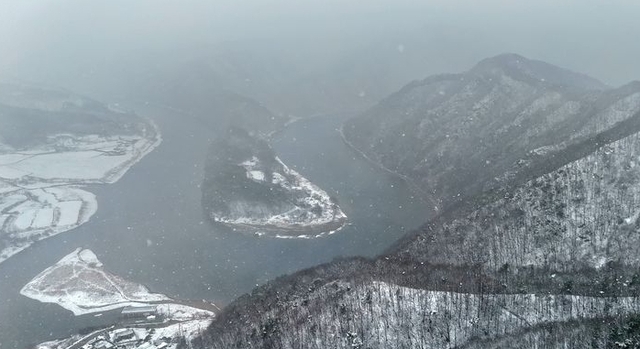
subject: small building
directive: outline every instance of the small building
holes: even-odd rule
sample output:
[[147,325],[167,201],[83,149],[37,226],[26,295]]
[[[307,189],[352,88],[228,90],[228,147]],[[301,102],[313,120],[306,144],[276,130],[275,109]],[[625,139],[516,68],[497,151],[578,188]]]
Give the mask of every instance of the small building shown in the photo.
[[97,342],[93,345],[93,348],[96,349],[110,349],[114,347],[115,346],[111,343],[105,340],[101,340]]
[[125,307],[121,312],[121,317],[129,319],[146,319],[151,316],[156,317],[158,316],[157,306],[153,305],[154,306],[143,306],[137,307],[133,306]]
[[137,339],[135,334],[133,330],[131,329],[121,329],[113,332],[112,341],[116,343],[120,343],[124,341],[128,341],[133,339]]

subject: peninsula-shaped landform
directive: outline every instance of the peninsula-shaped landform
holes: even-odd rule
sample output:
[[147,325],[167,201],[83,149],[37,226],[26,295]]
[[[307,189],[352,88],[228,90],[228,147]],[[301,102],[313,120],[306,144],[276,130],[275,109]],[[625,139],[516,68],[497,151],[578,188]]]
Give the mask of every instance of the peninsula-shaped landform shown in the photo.
[[208,326],[215,317],[216,305],[204,301],[192,302],[176,300],[161,294],[150,292],[145,286],[125,279],[106,270],[95,254],[91,250],[79,248],[39,274],[21,289],[21,294],[36,300],[47,303],[55,303],[77,315],[96,313],[127,307],[123,311],[119,322],[68,338],[42,343],[36,347],[43,349],[57,349],[73,347],[108,348],[119,346],[131,348],[147,348],[159,346],[175,349],[181,341],[192,339]]
[[206,168],[203,189],[203,206],[206,214],[212,222],[225,225],[239,231],[283,238],[307,238],[318,237],[338,231],[346,222],[347,218],[333,198],[326,192],[292,169],[286,166],[276,155],[267,142],[240,128],[231,128],[227,134],[212,143]]

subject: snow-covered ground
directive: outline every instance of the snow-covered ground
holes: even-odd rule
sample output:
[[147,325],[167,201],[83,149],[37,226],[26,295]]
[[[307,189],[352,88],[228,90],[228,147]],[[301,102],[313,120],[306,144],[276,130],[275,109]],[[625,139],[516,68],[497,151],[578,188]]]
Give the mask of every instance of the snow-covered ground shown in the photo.
[[20,290],[20,294],[45,303],[55,303],[77,315],[93,313],[129,306],[141,306],[146,305],[150,302],[170,301],[170,297],[160,294],[152,293],[142,285],[128,281],[103,269],[102,264],[91,250],[79,248],[39,274]]
[[164,303],[157,306],[158,313],[162,315],[167,319],[178,321],[188,321],[196,319],[211,319],[216,315],[212,312],[207,310],[180,304],[172,303]]
[[[129,348],[154,348],[158,347],[175,348],[178,338],[193,339],[209,326],[215,315],[212,311],[182,304],[162,294],[152,293],[144,286],[124,279],[105,270],[97,257],[91,250],[79,248],[45,270],[23,287],[21,294],[42,302],[57,304],[71,311],[76,315],[100,312],[130,306],[141,306],[156,305],[157,314],[161,316],[161,323],[150,323],[146,326],[139,324],[134,328],[126,325],[115,325],[107,329],[96,331],[85,336],[77,335],[64,339],[41,343],[37,348],[48,349],[67,348],[76,344],[88,349],[100,347],[103,341],[111,345],[125,345],[119,341],[127,341]],[[119,339],[118,335],[128,331],[134,333],[133,338]]]
[[[259,183],[265,183],[270,180],[270,184],[278,185],[297,198],[293,208],[285,212],[264,217],[249,217],[243,216],[237,217],[213,216],[214,221],[234,227],[250,228],[255,230],[256,235],[260,236],[265,235],[281,238],[314,238],[335,233],[341,229],[346,222],[347,217],[337,204],[333,202],[327,192],[323,190],[294,170],[286,166],[280,159],[276,157],[283,173],[275,172],[268,176],[258,158],[254,157],[238,164],[245,169],[247,178]],[[294,235],[290,234],[278,234],[272,235],[267,232],[273,230],[288,231],[312,231],[316,233]],[[325,229],[317,234],[318,228]]]
[[[370,307],[360,313],[363,323],[372,323],[370,330],[360,339],[367,343],[362,347],[387,347],[376,342],[376,338],[386,337],[385,344],[397,342],[399,347],[418,347],[449,348],[463,346],[474,338],[482,337],[486,338],[503,336],[520,331],[524,328],[550,323],[636,314],[640,306],[640,297],[593,297],[570,295],[524,294],[473,294],[415,289],[382,282],[374,282],[369,285],[360,286],[358,291],[351,293],[345,298],[344,303],[354,307],[368,295],[375,300]],[[322,314],[321,318],[339,329],[340,321],[328,314]],[[391,312],[402,315],[389,316]]]
[[86,222],[95,212],[98,205],[94,194],[78,188],[70,186],[58,186],[31,190],[21,189],[8,193],[0,194],[0,240],[6,244],[0,251],[0,262],[23,250],[36,241],[43,239],[74,228]]
[[76,315],[95,313],[130,306],[145,306],[157,303],[157,312],[167,320],[184,321],[198,319],[209,319],[214,317],[214,312],[207,310],[182,304],[173,300],[165,295],[151,292],[144,286],[127,280],[104,269],[103,265],[97,257],[91,250],[79,248],[36,276],[20,290],[20,294],[45,303],[55,303],[72,312]]
[[421,261],[436,264],[469,265],[481,265],[496,272],[502,266],[519,267],[538,267],[567,272],[581,269],[586,267],[599,269],[611,262],[636,267],[640,266],[640,235],[638,231],[640,212],[640,133],[636,133],[601,147],[590,154],[530,181],[494,202],[482,206],[467,214],[437,225],[427,238],[415,240],[406,250]]
[[64,349],[84,343],[80,348],[92,349],[108,343],[106,346],[117,344],[116,335],[120,333],[131,331],[135,334],[132,339],[124,340],[128,344],[125,348],[136,349],[155,349],[159,348],[172,349],[177,348],[177,343],[179,339],[183,338],[188,341],[193,340],[205,330],[213,319],[201,319],[181,322],[162,327],[146,328],[133,328],[122,327],[115,329],[110,329],[100,330],[84,336],[76,335],[65,339],[50,341],[38,344],[35,349]]
[[[274,321],[282,331],[278,332],[279,348],[298,348],[302,337],[318,348],[464,348],[475,341],[520,335],[527,330],[560,323],[578,322],[590,319],[603,319],[637,314],[640,309],[640,297],[594,297],[574,295],[535,294],[511,294],[467,293],[416,289],[379,281],[360,284],[340,281],[335,281],[313,291],[305,298],[306,306],[299,306],[300,299],[292,298],[289,305],[276,307],[271,311],[264,312],[260,321],[255,321],[246,327],[247,333],[260,331],[268,321]],[[230,347],[239,339],[230,336],[226,344],[224,338],[211,347],[224,347],[223,342]],[[251,347],[253,343],[241,342],[240,346]],[[326,301],[335,297],[334,301]]]
[[130,167],[155,148],[161,141],[157,127],[149,120],[150,129],[143,130],[141,135],[131,136],[114,135],[110,136],[91,135],[87,136],[76,136],[69,134],[61,134],[49,137],[47,144],[34,149],[6,151],[0,154],[0,178],[15,186],[35,188],[57,184],[71,184],[112,183],[118,180]]
[[157,127],[149,120],[148,127],[142,130],[140,134],[125,136],[121,135],[105,136],[99,135],[77,136],[69,134],[50,135],[46,144],[34,148],[18,150],[0,142],[0,262],[21,251],[37,241],[74,228],[88,221],[97,209],[97,201],[93,194],[81,189],[80,185],[96,183],[114,183],[132,166],[160,144],[161,138]]

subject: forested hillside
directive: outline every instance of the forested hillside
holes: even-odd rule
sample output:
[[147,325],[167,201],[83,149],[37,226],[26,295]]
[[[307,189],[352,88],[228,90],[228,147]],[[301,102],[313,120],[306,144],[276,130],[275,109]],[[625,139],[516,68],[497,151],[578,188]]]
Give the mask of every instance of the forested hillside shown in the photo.
[[[508,294],[476,294],[415,289],[379,282],[359,284],[340,281],[325,284],[321,289],[311,292],[309,296],[285,307],[274,306],[272,311],[262,314],[259,321],[253,321],[242,327],[241,331],[212,332],[201,339],[205,347],[218,348],[245,348],[249,347],[286,348],[454,348],[492,339],[499,339],[544,325],[549,330],[561,324],[597,318],[623,317],[640,311],[640,297],[595,297],[564,295]],[[528,338],[528,345],[541,341],[536,338]]]
[[492,186],[504,185],[493,181],[508,171],[520,172],[516,165],[535,154],[551,155],[604,131],[640,112],[640,83],[634,83],[615,89],[609,89],[597,80],[542,62],[511,54],[506,54],[484,60],[465,73],[432,76],[410,84],[366,112],[346,123],[343,130],[346,140],[374,162],[409,179],[422,189],[422,194],[438,202],[440,206],[447,206],[460,197],[474,196]]
[[618,263],[636,268],[640,263],[640,218],[640,174],[638,161],[640,154],[640,134],[636,133],[617,141],[604,145],[591,154],[531,181],[512,192],[503,192],[505,196],[491,203],[483,205],[468,215],[444,222],[437,220],[428,224],[418,236],[412,238],[406,247],[401,247],[398,252],[408,254],[412,260],[419,262],[454,264],[480,264],[494,272],[503,268],[532,266],[567,271],[583,268],[600,268],[609,263]]
[[335,201],[328,194],[295,171],[286,166],[276,155],[268,143],[253,132],[249,132],[239,128],[230,128],[225,135],[219,136],[211,143],[202,189],[202,203],[206,216],[214,223],[228,226],[236,230],[256,234],[261,236],[267,234],[279,237],[310,237],[327,234],[340,228],[346,221],[346,216]]
[[[547,347],[582,346],[581,339],[597,349],[637,344],[640,284],[638,240],[640,203],[639,181],[640,129],[637,84],[630,84],[620,89],[601,91],[605,86],[592,79],[538,62],[518,63],[521,57],[509,55],[484,61],[472,70],[473,82],[457,84],[465,75],[437,77],[410,85],[373,110],[379,113],[381,107],[390,112],[380,128],[389,134],[362,151],[372,159],[412,163],[401,155],[425,154],[433,177],[416,170],[408,175],[445,205],[439,216],[405,237],[377,259],[347,258],[276,279],[231,304],[194,345],[205,348],[372,348]],[[431,126],[403,124],[405,133],[393,125],[410,119],[395,114],[413,112],[414,120],[436,104],[439,109],[420,119]],[[450,101],[437,101],[443,79],[460,89]],[[433,89],[434,94],[414,94],[411,99],[402,99],[418,86]],[[490,86],[480,97],[468,90],[484,82]],[[350,142],[359,136],[350,136],[348,128],[364,120],[362,116],[347,124],[345,135]],[[388,139],[397,139],[396,144],[411,144],[416,149],[388,147]],[[373,122],[363,126],[364,133],[381,125]],[[411,132],[425,136],[403,141]],[[403,175],[405,167],[386,167]],[[392,149],[382,158],[375,151]],[[492,86],[496,71],[501,82]],[[493,107],[478,110],[481,105]]]

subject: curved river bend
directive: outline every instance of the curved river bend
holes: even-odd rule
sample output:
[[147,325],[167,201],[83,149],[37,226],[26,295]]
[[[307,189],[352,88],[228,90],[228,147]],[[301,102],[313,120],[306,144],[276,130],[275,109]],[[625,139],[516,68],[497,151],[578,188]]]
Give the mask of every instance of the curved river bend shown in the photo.
[[329,261],[336,257],[357,255],[372,256],[380,252],[407,231],[417,227],[433,215],[428,205],[414,197],[405,183],[365,161],[343,143],[337,130],[347,116],[339,115],[312,118],[294,123],[277,135],[272,144],[282,161],[336,197],[349,219],[349,225],[334,235],[316,239],[276,239],[237,234],[231,231],[215,230],[207,223],[202,214],[200,186],[203,176],[203,165],[212,132],[195,118],[162,107],[142,106],[137,112],[156,121],[163,135],[163,143],[143,159],[115,184],[86,188],[98,196],[99,209],[89,222],[76,229],[42,241],[0,264],[0,348],[16,348],[76,333],[79,329],[111,322],[117,315],[117,310],[98,317],[91,315],[76,317],[55,304],[43,304],[20,295],[19,289],[37,274],[78,247],[91,248],[109,270],[130,280],[147,285],[152,291],[183,299],[207,299],[223,305],[256,286],[280,275]]

